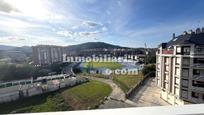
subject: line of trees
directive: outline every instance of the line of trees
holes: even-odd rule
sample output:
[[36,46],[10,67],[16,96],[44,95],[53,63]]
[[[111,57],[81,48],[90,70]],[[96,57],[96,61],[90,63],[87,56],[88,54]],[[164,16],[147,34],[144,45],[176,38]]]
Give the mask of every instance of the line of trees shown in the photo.
[[21,65],[11,64],[0,64],[0,81],[8,81],[24,79],[30,79],[31,77],[35,79],[36,78],[40,76],[46,76],[51,74],[49,73],[60,74],[63,68],[64,67],[68,65],[69,64],[54,63],[54,64],[44,67],[36,67],[32,65],[26,64]]

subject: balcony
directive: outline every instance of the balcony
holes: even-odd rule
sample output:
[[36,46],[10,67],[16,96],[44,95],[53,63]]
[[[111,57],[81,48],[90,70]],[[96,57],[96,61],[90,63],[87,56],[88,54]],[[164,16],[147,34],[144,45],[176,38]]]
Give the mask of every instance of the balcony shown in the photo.
[[193,75],[193,80],[198,81],[204,82],[204,75]]
[[192,90],[198,92],[204,93],[204,77],[200,78],[198,79],[200,80],[193,80],[192,83]]
[[197,56],[204,56],[204,52],[194,52],[194,55]]
[[202,87],[200,87],[192,86],[192,91],[203,93],[204,93],[204,88]]
[[194,63],[193,66],[195,68],[200,68],[204,69],[204,64],[202,63]]
[[162,54],[173,54],[174,52],[174,50],[162,50]]
[[200,48],[196,48],[194,52],[194,55],[197,56],[204,56],[204,47],[198,47]]

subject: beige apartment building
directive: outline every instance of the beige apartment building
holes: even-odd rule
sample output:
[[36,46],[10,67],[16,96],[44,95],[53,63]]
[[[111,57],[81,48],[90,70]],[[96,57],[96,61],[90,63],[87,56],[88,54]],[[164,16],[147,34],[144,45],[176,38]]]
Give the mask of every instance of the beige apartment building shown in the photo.
[[191,30],[192,31],[186,32],[186,30],[183,34],[176,37],[173,33],[173,38],[169,42],[160,44],[156,54],[157,59],[156,64],[156,79],[157,87],[158,85],[161,89],[161,98],[173,105],[181,105],[189,103],[204,103],[204,28],[200,29],[199,27],[195,32]]
[[33,46],[32,49],[33,50],[32,53],[33,63],[36,65],[42,66],[52,64],[56,62],[62,62],[63,51],[63,47],[59,46],[49,45],[39,45],[37,46]]

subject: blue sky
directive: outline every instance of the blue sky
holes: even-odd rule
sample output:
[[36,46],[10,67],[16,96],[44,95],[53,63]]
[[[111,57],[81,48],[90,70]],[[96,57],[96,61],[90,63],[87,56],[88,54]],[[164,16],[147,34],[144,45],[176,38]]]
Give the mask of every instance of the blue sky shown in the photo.
[[25,45],[31,46],[40,44],[59,45],[64,45],[62,46],[77,44],[87,42],[105,42],[123,46],[134,47],[144,47],[145,42],[148,47],[155,47],[162,42],[170,41],[173,33],[180,34],[185,30],[195,29],[204,26],[204,1],[202,0],[0,0],[0,45],[24,46]]

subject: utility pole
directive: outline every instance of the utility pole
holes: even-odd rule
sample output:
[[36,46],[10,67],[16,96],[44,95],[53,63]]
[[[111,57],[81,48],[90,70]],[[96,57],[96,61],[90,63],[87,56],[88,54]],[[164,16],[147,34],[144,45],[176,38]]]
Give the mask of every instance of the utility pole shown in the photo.
[[144,45],[145,45],[145,65],[147,65],[147,56],[148,54],[146,42]]

